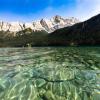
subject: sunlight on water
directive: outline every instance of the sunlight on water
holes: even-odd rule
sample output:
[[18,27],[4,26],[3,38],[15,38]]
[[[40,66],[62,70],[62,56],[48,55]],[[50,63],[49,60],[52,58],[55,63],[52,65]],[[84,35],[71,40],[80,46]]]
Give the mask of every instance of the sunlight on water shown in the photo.
[[72,47],[60,48],[56,48],[52,47],[54,48],[1,48],[0,51],[0,100],[100,100],[100,47],[77,47],[79,48]]

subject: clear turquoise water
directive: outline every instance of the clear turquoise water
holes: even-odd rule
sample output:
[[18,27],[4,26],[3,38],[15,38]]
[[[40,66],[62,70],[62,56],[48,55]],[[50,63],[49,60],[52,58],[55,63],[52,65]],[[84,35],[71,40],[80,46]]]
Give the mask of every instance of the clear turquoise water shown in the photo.
[[100,47],[65,47],[67,48],[61,47],[57,48],[55,47],[47,48],[41,47],[43,48],[1,48],[0,51],[0,100],[100,100]]

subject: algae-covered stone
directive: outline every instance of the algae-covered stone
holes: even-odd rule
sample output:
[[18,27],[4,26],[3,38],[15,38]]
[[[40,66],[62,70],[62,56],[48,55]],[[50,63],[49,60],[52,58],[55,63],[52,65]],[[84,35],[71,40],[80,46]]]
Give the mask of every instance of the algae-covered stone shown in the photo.
[[38,79],[34,82],[36,82],[37,87],[43,87],[41,86],[46,85],[46,81],[43,79]]
[[51,93],[53,92],[49,90],[44,94],[43,98],[44,96],[45,100],[56,100],[54,93]]

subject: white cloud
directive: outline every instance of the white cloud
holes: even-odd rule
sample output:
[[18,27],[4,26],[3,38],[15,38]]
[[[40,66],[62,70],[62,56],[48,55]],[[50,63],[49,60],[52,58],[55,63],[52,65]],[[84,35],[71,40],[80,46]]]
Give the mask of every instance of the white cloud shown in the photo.
[[78,19],[85,20],[95,15],[100,13],[100,0],[77,0],[77,5],[75,10],[74,11],[75,16],[78,17],[80,18]]
[[[57,8],[53,7],[52,4],[54,0],[48,0],[48,1],[50,4],[48,7],[43,10],[36,13],[27,14],[27,16],[23,16],[25,15],[21,16],[15,15],[11,13],[12,14],[5,14],[7,13],[3,14],[4,13],[0,14],[0,19],[2,19],[7,20],[7,19],[11,20],[15,20],[30,21],[37,20],[43,18],[49,18],[56,15],[60,15],[64,17],[75,17],[79,19],[80,20],[85,20],[93,16],[95,16],[95,15],[100,13],[100,0],[74,0],[76,1],[76,5],[75,5],[68,7],[67,4],[65,4],[61,6],[60,6]],[[27,2],[29,1],[27,0],[26,0]],[[7,15],[9,16],[6,16]]]
[[[50,14],[47,16],[51,15],[55,15],[58,14],[62,16],[71,17],[75,17],[79,19],[80,20],[86,20],[92,17],[93,16],[94,16],[100,13],[100,0],[76,0],[76,5],[74,5],[68,8],[67,5],[68,4],[65,4],[56,9],[54,8],[52,8],[52,6],[47,8],[44,12],[44,14],[48,14],[46,13]],[[51,2],[54,0],[50,0]]]

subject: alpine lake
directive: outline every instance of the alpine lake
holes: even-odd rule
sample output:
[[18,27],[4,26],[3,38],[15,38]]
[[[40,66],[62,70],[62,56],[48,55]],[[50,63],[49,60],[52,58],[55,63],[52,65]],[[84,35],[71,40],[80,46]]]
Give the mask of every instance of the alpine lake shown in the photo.
[[0,48],[0,100],[100,100],[100,47],[32,47],[34,48],[28,47],[30,48]]

